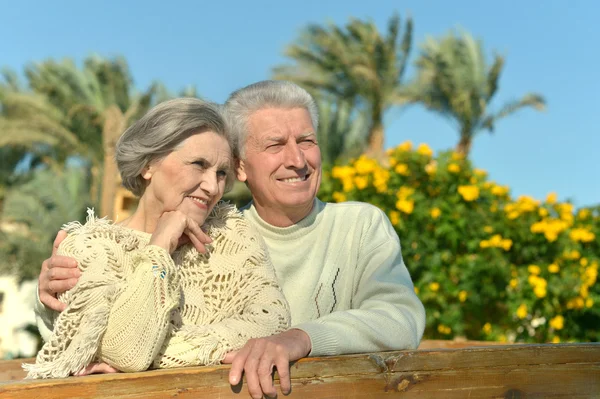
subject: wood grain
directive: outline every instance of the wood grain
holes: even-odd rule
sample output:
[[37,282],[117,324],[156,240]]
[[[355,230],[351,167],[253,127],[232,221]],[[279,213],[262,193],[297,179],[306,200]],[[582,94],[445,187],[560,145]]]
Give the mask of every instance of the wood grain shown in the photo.
[[[600,398],[600,343],[534,345],[497,345],[417,350],[303,359],[291,365],[292,398],[515,398]],[[17,380],[22,360],[0,361],[0,398],[87,398],[157,399],[162,398],[249,398],[245,386],[231,387],[228,382],[229,366],[183,368],[132,373],[97,375],[50,380]]]

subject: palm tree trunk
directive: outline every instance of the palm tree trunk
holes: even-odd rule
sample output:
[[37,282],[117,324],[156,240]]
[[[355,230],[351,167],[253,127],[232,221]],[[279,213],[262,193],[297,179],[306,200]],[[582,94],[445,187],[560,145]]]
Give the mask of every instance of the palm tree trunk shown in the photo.
[[118,186],[118,170],[115,159],[115,147],[118,139],[125,129],[125,119],[121,111],[115,106],[111,106],[104,113],[103,139],[104,159],[104,168],[101,203],[101,216],[106,216],[112,220],[116,219],[115,211],[114,207],[116,194]]
[[374,104],[372,114],[372,123],[371,127],[369,131],[368,142],[368,146],[367,150],[366,155],[370,157],[381,161],[384,157],[384,128],[382,119],[382,113],[380,108],[375,105]]
[[98,199],[100,188],[100,171],[101,167],[96,161],[92,161],[90,172],[90,190],[89,194],[90,196],[90,200],[95,207],[98,203]]
[[472,143],[472,136],[467,128],[462,128],[461,131],[460,138],[459,142],[456,147],[455,152],[462,155],[466,158],[469,154],[471,149]]

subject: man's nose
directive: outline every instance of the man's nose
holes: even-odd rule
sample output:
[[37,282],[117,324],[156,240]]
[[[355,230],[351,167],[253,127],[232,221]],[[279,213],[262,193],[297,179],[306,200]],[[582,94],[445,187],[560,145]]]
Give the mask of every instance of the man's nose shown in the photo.
[[285,157],[284,161],[286,167],[300,169],[306,166],[306,161],[304,153],[297,143],[293,142],[287,144],[285,150]]

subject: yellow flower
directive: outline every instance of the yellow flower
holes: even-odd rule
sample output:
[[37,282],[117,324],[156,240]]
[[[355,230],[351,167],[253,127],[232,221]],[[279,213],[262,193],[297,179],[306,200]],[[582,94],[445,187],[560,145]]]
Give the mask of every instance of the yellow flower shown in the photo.
[[509,283],[510,287],[514,289],[516,288],[518,284],[518,280],[513,278],[514,279],[511,279]]
[[407,152],[412,150],[412,142],[409,140],[398,145],[397,149],[400,151]]
[[467,291],[463,290],[461,290],[458,295],[459,300],[461,303],[465,302],[468,296],[468,295]]
[[468,202],[476,200],[479,196],[480,192],[478,187],[473,185],[462,185],[458,187],[458,191],[461,196],[462,196],[464,200]]
[[594,302],[592,298],[587,298],[585,302],[585,307],[587,308],[591,308],[593,306]]
[[517,310],[516,314],[519,319],[523,319],[527,316],[528,312],[527,307],[525,304],[521,304]]
[[585,208],[578,210],[578,215],[577,215],[580,220],[584,220],[590,217],[591,213],[591,212],[589,209]]
[[390,175],[388,170],[381,168],[377,168],[373,173],[373,184],[376,189],[378,193],[383,193],[387,191],[387,184]]
[[414,289],[415,294],[417,294],[418,295],[420,290],[419,289],[419,288],[415,286]]
[[569,252],[565,252],[563,255],[565,259],[574,260],[576,260],[580,258],[581,256],[580,252],[576,250],[573,250]]
[[510,239],[503,239],[501,243],[501,247],[506,251],[508,251],[511,249],[512,245],[512,240]]
[[584,267],[586,267],[589,263],[588,259],[586,258],[581,258],[580,261],[580,265]]
[[358,174],[365,175],[371,173],[377,169],[379,165],[376,160],[369,158],[362,154],[354,163],[354,168]]
[[491,234],[493,232],[493,228],[490,226],[485,226],[483,230],[484,230],[485,233]]
[[430,157],[433,155],[433,151],[432,150],[427,144],[422,143],[418,145],[417,152],[418,153],[425,156]]
[[528,267],[528,272],[531,274],[535,275],[539,275],[541,271],[540,267],[536,265],[531,265],[529,266]]
[[547,290],[545,286],[539,286],[539,285],[534,287],[534,294],[539,298],[544,298],[547,294]]
[[396,202],[396,209],[397,209],[402,212],[407,214],[411,214],[413,212],[414,208],[414,201],[410,200],[407,200],[401,199]]
[[487,172],[485,170],[476,168],[475,170],[474,168],[474,174],[478,176],[483,177],[487,175]]
[[461,169],[459,165],[454,163],[450,163],[447,168],[448,171],[452,173],[459,173]]
[[575,228],[570,231],[569,236],[573,241],[578,242],[593,242],[595,239],[595,234],[587,229],[585,228]]
[[356,186],[358,190],[362,190],[366,188],[368,185],[368,178],[364,176],[356,176],[354,179],[354,183]]
[[400,221],[400,216],[399,212],[395,211],[390,211],[389,215],[390,221],[394,226],[398,224]]
[[451,328],[442,324],[440,324],[437,329],[440,334],[448,335],[451,334]]
[[556,203],[557,201],[557,194],[554,192],[552,192],[548,194],[546,198],[546,202],[551,205]]
[[485,334],[490,334],[492,327],[490,323],[488,322],[489,323],[485,323],[482,329]]
[[564,325],[564,317],[560,315],[558,315],[556,316],[550,320],[549,324],[552,328],[556,330],[560,330],[563,329]]
[[580,297],[576,297],[568,301],[566,305],[567,309],[581,309],[585,306],[586,302],[584,302],[584,299]]
[[553,343],[557,344],[561,342],[560,338],[558,336],[554,336],[552,340],[552,344]]
[[356,172],[354,168],[350,166],[336,166],[332,168],[332,177],[339,179],[342,179],[346,177],[352,177],[354,176]]
[[555,263],[553,263],[548,266],[548,271],[551,273],[558,273],[560,271],[560,267]]
[[396,193],[397,198],[400,199],[406,199],[411,196],[414,192],[415,191],[414,189],[410,187],[403,186],[399,188],[399,189]]
[[394,170],[396,173],[401,175],[406,176],[410,175],[410,173],[408,165],[404,163],[401,163],[397,164]]
[[457,161],[462,160],[466,157],[464,155],[456,152],[453,152],[451,158],[452,156],[452,160]]
[[503,196],[507,194],[509,190],[508,187],[501,186],[497,185],[496,185],[492,188],[491,193],[494,195],[499,196]]
[[538,211],[539,216],[543,218],[547,216],[548,216],[549,213],[547,209],[545,208],[540,208]]
[[439,283],[435,282],[433,282],[429,284],[429,288],[431,291],[436,292],[438,291],[440,287]]
[[332,194],[333,200],[339,203],[340,202],[345,202],[347,199],[346,195],[343,193],[339,192],[335,192]]
[[441,214],[441,210],[437,207],[432,209],[431,208],[430,215],[433,219],[437,219]]
[[437,163],[436,161],[432,161],[428,163],[424,168],[427,174],[431,176],[432,175],[436,173],[437,169]]

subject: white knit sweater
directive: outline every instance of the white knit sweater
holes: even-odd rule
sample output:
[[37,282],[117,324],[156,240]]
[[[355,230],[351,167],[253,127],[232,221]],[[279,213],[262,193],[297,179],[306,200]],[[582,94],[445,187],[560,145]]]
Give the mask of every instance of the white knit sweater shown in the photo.
[[46,342],[32,365],[24,365],[30,378],[49,378],[64,377],[77,372],[93,361],[103,361],[122,371],[141,371],[151,366],[159,368],[214,364],[220,362],[227,352],[241,348],[248,339],[285,331],[290,325],[289,307],[277,283],[272,265],[262,240],[233,206],[219,203],[205,224],[213,241],[208,254],[199,254],[192,245],[182,246],[171,255],[162,248],[148,244],[152,235],[115,225],[103,219],[96,219],[91,212],[86,225],[72,223],[66,226],[69,234],[58,249],[58,254],[75,258],[83,274],[74,288],[59,297],[68,307],[58,315],[38,305],[36,309],[40,330]]
[[247,220],[251,222],[265,240],[276,271],[279,282],[290,305],[293,327],[305,331],[310,337],[312,344],[311,356],[317,356],[418,348],[425,326],[425,313],[423,305],[415,294],[412,281],[402,258],[399,238],[384,212],[369,204],[353,202],[335,204],[322,202],[317,199],[310,214],[295,225],[283,229],[270,225],[261,218],[252,203],[241,210]]

